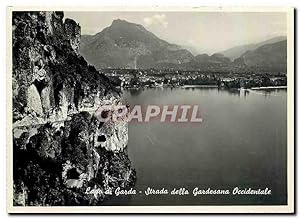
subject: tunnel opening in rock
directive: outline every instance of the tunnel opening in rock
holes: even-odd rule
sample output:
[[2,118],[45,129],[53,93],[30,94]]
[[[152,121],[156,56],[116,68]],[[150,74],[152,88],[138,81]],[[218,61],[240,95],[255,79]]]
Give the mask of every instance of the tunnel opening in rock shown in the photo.
[[100,135],[97,137],[97,141],[100,142],[105,142],[106,141],[106,137],[104,135]]
[[109,112],[107,109],[106,111],[102,111],[101,113],[101,117],[104,119],[105,119],[109,116]]
[[104,124],[104,122],[100,122],[98,128],[99,130]]
[[77,168],[74,168],[70,169],[67,173],[67,179],[79,179],[79,175],[80,175],[76,169]]
[[42,90],[47,86],[47,82],[44,80],[40,80],[40,81],[36,79],[33,83],[36,87],[38,91],[39,94],[41,95]]

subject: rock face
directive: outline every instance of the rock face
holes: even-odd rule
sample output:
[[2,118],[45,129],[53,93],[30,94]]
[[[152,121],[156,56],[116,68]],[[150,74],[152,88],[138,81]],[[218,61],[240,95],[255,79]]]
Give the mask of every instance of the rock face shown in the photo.
[[89,66],[85,60],[78,55],[78,51],[80,39],[80,27],[75,21],[68,19],[63,22],[63,12],[36,12],[28,13],[14,12],[13,17],[13,58],[14,120],[16,126],[22,125],[22,119],[26,118],[37,117],[45,122],[55,118],[56,114],[61,119],[67,119],[60,116],[67,116],[68,112],[85,107],[86,103],[92,104],[96,104],[96,100],[103,98],[111,98],[117,95],[107,78],[103,75],[98,73],[93,66]]
[[[94,67],[89,65],[78,53],[80,42],[80,26],[74,21],[70,19],[63,20],[63,12],[13,12],[13,79],[13,108],[14,158],[13,171],[14,185],[14,205],[97,205],[117,187],[128,187],[134,183],[135,174],[125,150],[128,142],[127,122],[100,122],[95,114],[95,110],[102,105],[116,105],[121,104],[119,93],[105,76],[96,71]],[[98,191],[93,193],[87,191]]]

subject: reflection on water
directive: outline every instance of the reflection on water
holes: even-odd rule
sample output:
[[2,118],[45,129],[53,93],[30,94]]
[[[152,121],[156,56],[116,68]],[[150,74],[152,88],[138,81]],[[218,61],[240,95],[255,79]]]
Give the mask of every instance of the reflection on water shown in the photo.
[[166,104],[170,105],[181,104],[199,105],[203,119],[203,123],[195,124],[162,123],[155,121],[147,123],[129,123],[129,140],[128,153],[137,172],[137,180],[135,188],[139,191],[148,187],[172,189],[176,187],[184,187],[191,190],[196,186],[203,189],[232,189],[236,186],[243,188],[269,188],[273,191],[271,196],[228,196],[204,195],[195,197],[191,195],[185,196],[153,196],[137,195],[113,198],[104,203],[108,205],[201,205],[228,204],[232,205],[243,204],[286,204],[286,169],[287,113],[286,109],[287,99],[286,90],[223,90],[215,88],[192,88],[187,89],[177,88],[173,89],[166,88],[162,89],[147,89],[136,91],[124,91],[124,98],[129,105]]
[[250,93],[251,92],[255,94],[266,96],[269,96],[279,94],[286,93],[286,89],[280,89],[272,88],[255,90],[247,89],[233,89],[216,88],[210,87],[212,88],[202,87],[187,87],[183,89],[190,90],[195,90],[199,89],[210,90],[216,90],[219,92],[227,92],[232,95],[241,96],[247,97]]
[[130,89],[126,90],[131,94],[129,95],[136,96],[142,93],[144,89],[142,88],[138,89],[132,88],[134,89]]

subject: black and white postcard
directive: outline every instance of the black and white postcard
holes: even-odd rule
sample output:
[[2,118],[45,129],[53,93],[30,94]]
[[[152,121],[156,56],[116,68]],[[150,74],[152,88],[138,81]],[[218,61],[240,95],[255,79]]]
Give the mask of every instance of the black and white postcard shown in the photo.
[[7,12],[7,160],[7,210],[11,213],[294,213],[294,8],[225,8],[179,8],[154,7],[150,8],[45,8],[8,7]]

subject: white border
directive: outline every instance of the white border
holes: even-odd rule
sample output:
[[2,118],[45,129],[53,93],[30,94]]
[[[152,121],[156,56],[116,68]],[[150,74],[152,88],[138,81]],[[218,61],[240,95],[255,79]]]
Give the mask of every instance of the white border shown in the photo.
[[[294,9],[289,7],[145,7],[126,7],[103,7],[99,8],[91,7],[18,7],[11,7],[7,8],[7,73],[7,136],[7,212],[10,213],[293,213],[294,211]],[[32,207],[12,206],[12,195],[13,193],[12,178],[12,92],[11,81],[12,67],[11,16],[12,11],[37,10],[44,10],[48,11],[52,10],[67,11],[157,11],[188,11],[211,12],[287,12],[287,50],[288,100],[287,104],[288,140],[287,156],[288,194],[288,205],[258,206],[254,205],[250,206],[93,206],[79,207],[75,206],[69,207]]]

